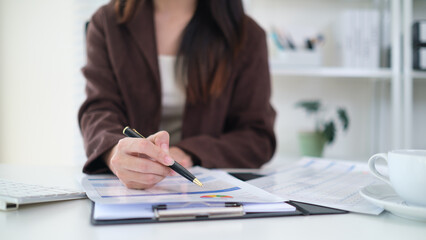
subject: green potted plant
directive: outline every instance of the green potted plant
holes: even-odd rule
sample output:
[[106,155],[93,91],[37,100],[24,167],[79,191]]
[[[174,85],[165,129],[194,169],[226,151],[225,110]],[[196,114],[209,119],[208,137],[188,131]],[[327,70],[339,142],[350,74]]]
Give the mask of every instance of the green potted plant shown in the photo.
[[337,119],[340,123],[343,131],[347,131],[349,126],[349,118],[347,113],[345,109],[340,107],[337,108],[335,114],[328,118],[325,117],[328,109],[322,105],[322,103],[318,100],[310,100],[308,101],[301,101],[296,103],[295,107],[304,109],[308,116],[312,116],[315,122],[315,126],[314,131],[299,132],[299,140],[300,148],[302,155],[307,156],[321,157],[323,152],[324,147],[326,144],[330,144],[335,140],[337,125]]

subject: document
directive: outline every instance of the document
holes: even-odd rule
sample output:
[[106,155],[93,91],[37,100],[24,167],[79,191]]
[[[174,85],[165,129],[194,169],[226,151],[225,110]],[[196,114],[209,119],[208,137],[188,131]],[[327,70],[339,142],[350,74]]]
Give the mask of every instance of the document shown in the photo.
[[88,197],[97,204],[128,204],[143,203],[147,204],[193,202],[215,202],[264,203],[283,202],[286,200],[237,179],[222,171],[216,170],[210,170],[200,167],[195,167],[189,170],[205,185],[200,187],[180,176],[171,176],[167,177],[153,187],[145,190],[139,190],[129,189],[124,186],[116,176],[112,175],[92,175],[84,177],[82,183]]
[[384,210],[375,206],[364,199],[359,193],[359,189],[368,185],[380,183],[380,181],[369,173],[367,164],[353,162],[312,158],[304,158],[295,164],[263,173],[268,175],[268,176],[248,181],[249,183],[262,189],[286,199],[325,206],[354,212],[378,215]]

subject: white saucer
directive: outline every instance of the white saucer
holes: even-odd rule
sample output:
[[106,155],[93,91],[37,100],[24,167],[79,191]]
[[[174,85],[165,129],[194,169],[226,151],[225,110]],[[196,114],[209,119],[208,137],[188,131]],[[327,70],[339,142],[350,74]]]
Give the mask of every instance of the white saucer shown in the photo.
[[381,207],[395,215],[406,218],[419,221],[426,221],[426,207],[417,206],[409,205],[400,197],[396,193],[388,184],[376,184],[374,185],[366,186],[360,190],[360,194],[367,200],[377,206]]

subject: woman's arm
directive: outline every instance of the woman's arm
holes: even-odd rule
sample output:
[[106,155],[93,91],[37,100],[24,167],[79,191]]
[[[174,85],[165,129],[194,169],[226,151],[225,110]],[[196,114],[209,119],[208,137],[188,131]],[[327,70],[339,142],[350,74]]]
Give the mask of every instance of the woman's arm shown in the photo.
[[170,169],[166,166],[173,164],[173,160],[169,154],[169,135],[165,132],[159,132],[145,139],[123,138],[122,129],[128,122],[125,107],[117,80],[114,73],[107,47],[105,42],[107,38],[103,29],[106,22],[102,7],[93,17],[90,23],[87,35],[87,65],[82,69],[87,81],[86,91],[87,98],[80,109],[79,114],[79,121],[85,144],[88,160],[83,170],[86,173],[97,173],[111,170],[128,188],[148,188],[160,181],[170,173]]
[[127,118],[124,104],[120,96],[121,95],[109,58],[104,29],[104,24],[106,24],[106,18],[104,15],[104,7],[94,14],[91,20],[88,28],[86,41],[87,47],[87,64],[82,70],[87,81],[86,86],[86,93],[87,97],[79,110],[78,117],[81,130],[84,139],[85,147],[88,158],[83,170],[86,173],[96,173],[108,171],[108,167],[101,158],[107,151],[117,144],[119,140],[123,138],[122,131],[123,126],[127,125]]

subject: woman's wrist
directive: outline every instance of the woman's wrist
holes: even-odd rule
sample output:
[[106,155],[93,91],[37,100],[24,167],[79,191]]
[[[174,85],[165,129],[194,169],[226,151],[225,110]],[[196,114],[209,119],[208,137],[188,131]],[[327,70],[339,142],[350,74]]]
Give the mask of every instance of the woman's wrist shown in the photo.
[[102,155],[102,159],[111,171],[113,171],[111,164],[111,160],[116,151],[116,146],[118,145],[114,145],[114,147],[113,147]]

